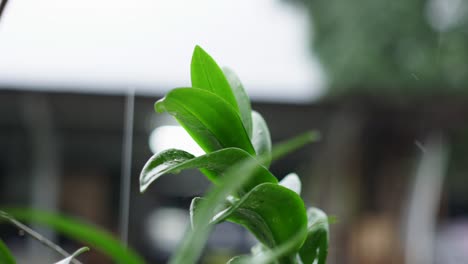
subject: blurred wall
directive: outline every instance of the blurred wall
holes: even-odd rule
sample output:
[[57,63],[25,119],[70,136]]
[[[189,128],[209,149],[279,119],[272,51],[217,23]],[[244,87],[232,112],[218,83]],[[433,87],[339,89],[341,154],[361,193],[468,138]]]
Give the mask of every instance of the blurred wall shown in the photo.
[[[466,178],[468,150],[468,126],[464,119],[468,111],[468,98],[458,97],[419,98],[415,99],[356,96],[342,96],[302,105],[262,103],[254,103],[253,107],[263,114],[269,124],[274,142],[278,142],[310,129],[318,129],[322,135],[322,141],[310,145],[272,164],[272,172],[280,178],[292,171],[298,172],[304,182],[303,195],[307,204],[321,207],[337,220],[331,227],[330,263],[404,263],[406,214],[415,174],[429,134],[436,131],[444,135],[450,148],[448,167],[443,182],[442,194],[437,198],[436,239],[441,233],[446,241],[457,241],[448,231],[454,222],[462,226],[468,214],[468,203]],[[118,230],[119,196],[123,125],[124,97],[80,94],[19,92],[2,90],[0,97],[0,205],[41,206],[51,210],[57,210],[97,224],[117,234]],[[152,112],[155,98],[137,96],[136,101],[133,145],[130,232],[130,244],[153,263],[163,263],[170,252],[154,243],[154,237],[150,237],[151,220],[158,208],[173,208],[187,210],[192,196],[202,194],[209,185],[200,174],[190,172],[164,178],[143,195],[138,192],[138,175],[143,165],[151,155],[148,143],[149,134],[158,125],[164,124],[166,119]],[[45,120],[30,121],[33,117],[46,118],[50,135],[42,135],[53,143],[55,178],[49,179],[43,192],[56,195],[41,202],[42,196],[32,201],[39,167],[34,165],[40,155],[34,154],[36,148],[32,124],[43,124]],[[220,228],[204,257],[207,263],[213,263],[230,255],[250,250],[247,245],[252,241],[240,228],[227,226]],[[24,249],[23,242],[11,228],[0,225],[0,233],[19,253]],[[48,112],[41,116],[25,113],[26,105],[42,102]],[[104,263],[101,256],[94,251],[88,258]],[[60,236],[56,238],[69,247],[76,244]],[[436,250],[434,255],[445,255],[444,251]]]

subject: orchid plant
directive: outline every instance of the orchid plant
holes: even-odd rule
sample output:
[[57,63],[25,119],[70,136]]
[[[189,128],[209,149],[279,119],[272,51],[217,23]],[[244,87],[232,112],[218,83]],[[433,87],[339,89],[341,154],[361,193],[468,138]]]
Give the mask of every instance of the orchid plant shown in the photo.
[[273,149],[268,127],[261,114],[252,109],[250,100],[242,84],[236,74],[228,68],[220,68],[213,58],[200,47],[196,46],[193,53],[191,64],[191,87],[177,88],[172,90],[163,98],[155,103],[155,112],[166,112],[174,117],[206,154],[199,156],[177,149],[169,149],[156,154],[149,159],[142,170],[140,177],[140,189],[142,193],[155,181],[164,174],[175,174],[188,169],[199,169],[214,185],[213,190],[204,198],[194,197],[190,207],[191,229],[178,250],[171,259],[169,263],[195,263],[200,255],[210,230],[214,225],[226,221],[238,224],[248,229],[257,239],[259,243],[253,247],[250,255],[233,257],[228,263],[235,263],[322,264],[326,262],[329,236],[328,219],[324,212],[316,208],[307,208],[300,196],[301,186],[300,178],[293,172],[280,181],[269,170],[270,163],[275,159],[317,138],[317,133],[309,132]]

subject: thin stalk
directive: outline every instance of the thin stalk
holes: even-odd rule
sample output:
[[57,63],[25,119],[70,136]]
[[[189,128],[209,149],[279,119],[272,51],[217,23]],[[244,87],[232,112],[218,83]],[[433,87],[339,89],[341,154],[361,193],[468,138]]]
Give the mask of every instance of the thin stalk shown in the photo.
[[[13,225],[20,230],[24,232],[45,246],[51,249],[64,257],[70,257],[71,255],[66,251],[62,248],[38,233],[27,226],[16,220],[8,214],[2,211],[0,211],[0,219],[2,218],[9,222],[9,223]],[[81,262],[75,259],[71,260],[75,264],[82,264]]]
[[121,175],[120,198],[120,217],[119,221],[120,229],[120,238],[123,244],[126,246],[128,245],[128,232],[130,208],[131,180],[132,145],[133,137],[134,115],[135,92],[134,88],[129,88],[126,98],[124,124],[124,133],[122,153],[122,170]]

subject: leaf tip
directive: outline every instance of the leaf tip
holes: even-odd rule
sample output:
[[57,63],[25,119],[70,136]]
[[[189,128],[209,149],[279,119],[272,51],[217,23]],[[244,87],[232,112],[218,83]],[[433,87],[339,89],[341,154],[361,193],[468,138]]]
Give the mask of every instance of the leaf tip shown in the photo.
[[76,258],[78,256],[85,252],[89,251],[89,248],[87,247],[82,247],[76,251],[68,257],[60,261],[55,263],[56,264],[67,264],[72,263],[72,260]]
[[208,54],[201,46],[197,45],[194,48],[194,50],[192,56],[192,64],[195,62],[193,61],[202,57],[209,56]]
[[316,142],[321,140],[321,133],[319,131],[313,130],[312,131],[306,132],[305,136],[308,142]]
[[161,113],[166,111],[164,104],[165,97],[161,99],[156,102],[155,101],[154,108],[157,113]]
[[199,44],[195,45],[194,50],[194,54],[198,52],[205,52],[203,48],[199,45],[197,45]]
[[139,181],[139,189],[140,193],[144,193],[152,182],[151,178],[148,174],[148,166],[150,165],[153,158],[153,157],[149,160],[148,160],[141,172],[140,174]]
[[301,181],[299,177],[296,173],[290,173],[284,177],[279,183],[281,185],[293,191],[299,195],[301,194],[302,185]]
[[85,252],[91,251],[90,250],[90,248],[85,246],[85,247],[80,248],[80,249],[75,252],[77,254],[76,256]]
[[146,188],[145,184],[140,181],[140,185],[139,190],[142,195],[146,190]]

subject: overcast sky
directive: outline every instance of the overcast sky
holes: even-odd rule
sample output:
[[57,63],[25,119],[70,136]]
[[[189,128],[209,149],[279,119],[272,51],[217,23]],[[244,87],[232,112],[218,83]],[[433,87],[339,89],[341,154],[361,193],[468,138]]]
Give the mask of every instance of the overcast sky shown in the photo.
[[270,101],[303,101],[311,99],[323,89],[323,78],[319,67],[310,54],[307,17],[300,9],[283,3],[279,0],[170,0],[129,0],[16,0],[10,1],[0,28],[0,83],[50,89],[81,90],[110,93],[120,93],[129,86],[137,88],[137,93],[159,95],[173,87],[190,85],[189,64],[194,45],[199,44],[206,50],[223,66],[228,66],[237,72],[248,92],[254,99]]

